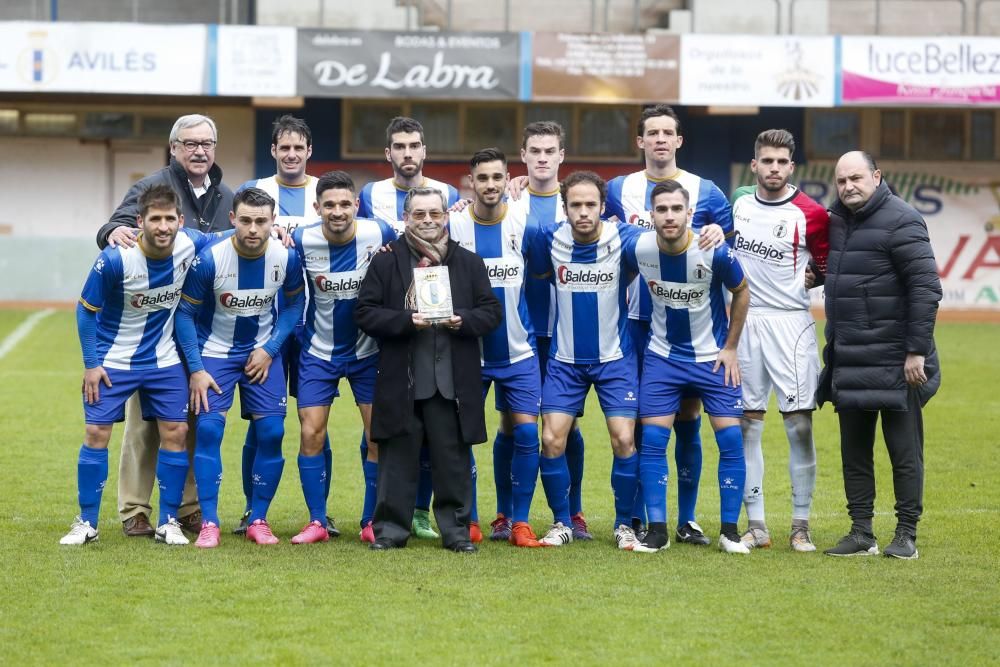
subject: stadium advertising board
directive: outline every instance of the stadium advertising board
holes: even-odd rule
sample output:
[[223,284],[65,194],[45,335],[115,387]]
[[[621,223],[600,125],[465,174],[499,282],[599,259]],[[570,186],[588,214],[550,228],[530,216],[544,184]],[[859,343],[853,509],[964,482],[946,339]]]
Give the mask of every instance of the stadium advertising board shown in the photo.
[[531,99],[535,101],[569,101],[637,103],[658,101],[672,103],[679,100],[679,62],[680,38],[674,35],[654,34],[592,34],[539,32],[532,36],[532,76]]
[[464,99],[517,99],[519,90],[520,33],[396,32],[302,29],[298,33],[298,95],[321,97],[393,97]]
[[287,27],[239,26],[218,26],[216,67],[213,90],[211,85],[208,93],[226,96],[290,97],[296,95],[296,29]]
[[207,28],[203,25],[166,26],[160,25],[106,23],[10,22],[0,24],[0,91],[71,92],[176,95],[200,95],[204,92]]
[[959,105],[1000,105],[1000,38],[982,37],[864,37],[845,36],[841,38],[842,102],[846,104]]
[[836,69],[835,38],[831,36],[815,37],[779,36],[715,35],[684,34],[681,38],[681,61],[683,65],[680,80],[680,101],[683,105],[829,107],[834,106]]

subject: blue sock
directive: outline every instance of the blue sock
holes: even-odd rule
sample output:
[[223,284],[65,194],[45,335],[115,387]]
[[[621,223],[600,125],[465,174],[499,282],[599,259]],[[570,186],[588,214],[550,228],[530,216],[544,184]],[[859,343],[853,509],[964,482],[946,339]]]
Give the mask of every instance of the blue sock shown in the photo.
[[719,449],[719,460],[718,475],[720,490],[720,514],[722,523],[737,523],[741,509],[746,473],[746,467],[743,449],[742,433],[740,426],[731,426],[716,431],[715,436]]
[[159,521],[157,525],[164,525],[171,517],[176,518],[182,498],[189,467],[187,451],[176,452],[160,449],[158,455],[156,473],[159,489]]
[[310,515],[310,521],[319,521],[325,528],[326,524],[326,499],[324,494],[325,486],[325,466],[326,458],[321,452],[319,455],[307,456],[300,454],[297,459],[303,495]]
[[281,446],[284,433],[284,418],[280,416],[266,416],[257,420],[257,428],[258,452],[253,469],[254,489],[250,521],[266,519],[266,515],[281,478],[284,462],[281,451]]
[[549,506],[553,514],[553,521],[563,523],[566,527],[571,526],[569,500],[570,476],[565,454],[554,458],[540,457],[540,476]]
[[643,447],[640,453],[640,464],[639,473],[649,523],[665,523],[667,515],[666,506],[668,479],[668,469],[667,448],[671,429],[653,425],[643,425]]
[[[196,447],[194,459],[194,470],[199,502],[204,521],[220,525],[218,513],[218,497],[223,471],[221,456],[221,447],[226,421],[225,417],[218,413],[202,413],[197,417],[196,434]],[[252,480],[252,474],[248,477]]]
[[108,475],[108,449],[90,448],[83,444],[79,450],[78,461],[78,499],[81,511],[80,515],[82,520],[90,523],[91,527],[97,530],[100,505],[103,491]]
[[[324,446],[322,452],[324,459],[324,469],[325,473],[324,484],[324,522],[325,520],[325,509],[326,501],[329,497],[330,488],[332,477],[333,454],[331,449],[329,435],[325,433]],[[364,437],[363,432],[361,437]]]
[[514,451],[511,470],[512,488],[512,518],[514,522],[527,522],[529,518],[530,508],[539,472],[539,439],[537,423],[515,425],[514,430]]
[[469,520],[473,522],[478,522],[478,512],[477,491],[478,471],[475,458],[470,447],[470,459],[471,467],[470,471],[471,477],[471,497],[470,516]]
[[368,445],[366,435],[363,430],[362,432],[360,444],[360,456],[362,464],[367,460],[368,452]]
[[681,525],[695,520],[695,510],[698,494],[702,463],[702,454],[700,434],[701,416],[694,420],[688,421],[675,421],[674,432],[676,436],[675,451],[675,461],[677,473],[678,495],[678,509],[677,524]]
[[496,509],[497,514],[502,514],[509,519],[514,514],[512,470],[515,445],[513,436],[497,431],[493,446],[493,458],[495,485],[497,498]]
[[364,475],[365,487],[361,523],[363,529],[373,518],[377,497],[377,485],[378,463],[365,460],[362,467]]
[[[646,525],[647,521],[647,514],[646,503],[643,492],[643,482],[641,472],[637,486],[636,498],[633,505],[632,514],[633,520],[637,520],[641,525]],[[640,456],[640,461],[642,460],[643,426],[637,421],[634,431],[635,447]]]
[[432,489],[431,466],[429,452],[426,446],[421,448],[420,457],[420,468],[415,508],[419,510],[429,511],[432,497]]
[[257,450],[256,431],[254,420],[250,419],[242,451],[242,478],[243,490],[246,502],[245,511],[250,511],[253,492],[252,471]]
[[582,512],[582,482],[584,470],[584,441],[582,433],[578,427],[574,427],[569,434],[565,452],[570,478],[569,504],[570,514],[574,516]]
[[635,499],[639,469],[639,457],[636,452],[627,458],[621,458],[615,457],[613,460],[611,476],[611,484],[615,500],[615,509],[616,515],[615,528],[621,525],[631,526],[631,515]]

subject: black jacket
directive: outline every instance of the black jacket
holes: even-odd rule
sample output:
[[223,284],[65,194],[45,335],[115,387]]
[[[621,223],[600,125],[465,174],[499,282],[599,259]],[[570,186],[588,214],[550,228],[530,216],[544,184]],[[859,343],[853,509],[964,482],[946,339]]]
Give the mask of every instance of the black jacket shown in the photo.
[[[390,244],[392,251],[375,254],[360,288],[354,319],[361,329],[379,341],[380,353],[372,410],[371,437],[376,442],[409,433],[413,422],[414,387],[411,349],[416,330],[412,322],[412,311],[404,307],[405,295],[412,280],[410,250],[402,238]],[[442,264],[448,266],[454,312],[462,318],[462,327],[452,334],[451,346],[453,375],[463,441],[470,444],[481,443],[487,439],[481,377],[480,338],[498,326],[502,318],[502,306],[493,294],[483,259],[450,240],[448,254]]]
[[195,197],[186,172],[181,164],[171,157],[169,165],[138,181],[131,187],[118,207],[105,225],[101,227],[97,234],[97,244],[102,249],[107,246],[107,238],[111,231],[120,226],[137,227],[136,217],[139,211],[138,198],[143,191],[152,185],[163,184],[169,185],[180,195],[182,212],[184,216],[184,226],[204,232],[217,232],[231,229],[229,214],[232,207],[233,191],[222,182],[223,175],[220,167],[214,163],[209,171],[210,187],[200,199]]
[[891,192],[883,180],[867,204],[853,213],[838,201],[830,209],[830,248],[825,281],[826,336],[825,365],[817,397],[820,403],[830,399],[838,409],[907,410],[907,389],[903,369],[907,353],[924,355],[928,382],[919,388],[921,402],[925,404],[940,386],[940,368],[933,337],[937,309],[942,293],[936,262],[925,223],[917,211]]

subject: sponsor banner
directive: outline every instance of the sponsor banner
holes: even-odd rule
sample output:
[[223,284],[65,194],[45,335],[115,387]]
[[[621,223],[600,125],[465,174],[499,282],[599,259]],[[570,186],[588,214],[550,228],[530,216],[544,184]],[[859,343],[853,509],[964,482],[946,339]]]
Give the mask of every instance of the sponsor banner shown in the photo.
[[11,22],[0,24],[0,91],[69,92],[173,95],[201,95],[204,91],[207,28],[203,25],[180,25],[176,26],[108,23]]
[[783,36],[711,35],[686,34],[681,37],[681,60],[683,67],[680,79],[680,102],[685,105],[829,107],[834,106],[836,69],[835,38],[831,36],[811,37]]
[[680,38],[674,35],[656,34],[588,34],[539,32],[532,36],[532,101],[586,101],[608,103],[677,102],[679,98],[679,70]]
[[846,37],[841,37],[842,102],[848,104],[874,104],[1000,105],[1000,37]]
[[520,33],[396,32],[302,29],[298,33],[298,95],[328,97],[482,99],[517,99],[520,79]]
[[297,41],[295,28],[285,27],[241,26],[220,25],[217,30],[216,88],[208,93],[226,96],[270,97],[291,97],[296,95],[296,65]]
[[[944,177],[937,171],[922,171],[909,166],[904,169],[888,169],[884,178],[924,217],[937,261],[943,289],[942,310],[980,309],[1000,311],[1000,181],[977,183]],[[796,168],[792,181],[808,195],[827,206],[836,199],[833,163],[810,163]],[[752,184],[753,178],[746,165],[732,165],[733,184]],[[813,304],[822,304],[822,289],[813,290]]]

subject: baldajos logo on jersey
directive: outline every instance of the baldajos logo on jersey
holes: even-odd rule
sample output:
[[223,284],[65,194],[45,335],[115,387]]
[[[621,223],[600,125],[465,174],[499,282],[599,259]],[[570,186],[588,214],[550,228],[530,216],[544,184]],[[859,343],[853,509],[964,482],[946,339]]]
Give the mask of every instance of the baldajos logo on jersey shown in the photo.
[[618,286],[619,278],[618,271],[605,268],[595,264],[586,264],[573,263],[560,265],[556,268],[557,288],[569,291],[589,292],[614,289]]
[[738,232],[734,236],[733,246],[738,252],[751,258],[756,259],[775,264],[781,262],[784,258],[784,251],[761,240],[753,239],[748,239]]
[[356,298],[365,275],[366,271],[353,271],[349,272],[339,272],[331,276],[321,274],[316,276],[313,280],[317,290],[317,296],[322,295],[336,300],[351,299]]
[[257,290],[239,290],[235,292],[225,292],[219,296],[219,303],[228,310],[239,316],[256,316],[268,311],[275,303],[275,293]]
[[174,286],[170,286],[148,290],[144,292],[133,294],[129,300],[129,304],[133,309],[140,310],[146,309],[153,310],[171,309],[176,303],[182,291],[180,286]]
[[492,287],[519,287],[522,283],[522,267],[517,263],[507,259],[501,258],[484,258],[484,263],[486,264],[487,272]]
[[705,285],[701,284],[678,283],[674,282],[664,282],[649,280],[647,284],[650,294],[655,301],[669,308],[678,309],[696,308],[702,305],[707,301],[708,291]]

